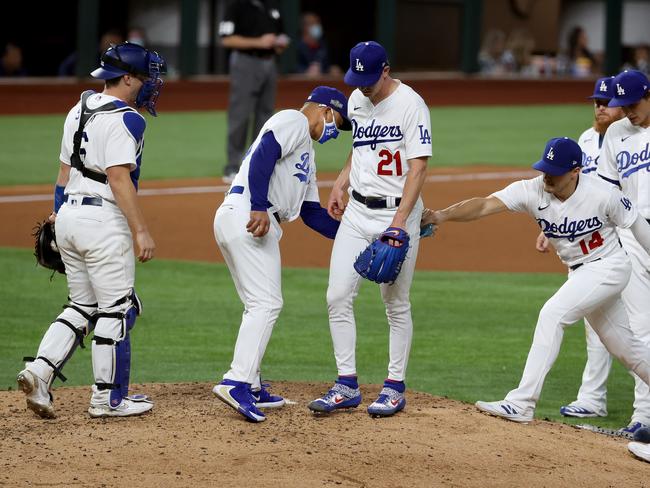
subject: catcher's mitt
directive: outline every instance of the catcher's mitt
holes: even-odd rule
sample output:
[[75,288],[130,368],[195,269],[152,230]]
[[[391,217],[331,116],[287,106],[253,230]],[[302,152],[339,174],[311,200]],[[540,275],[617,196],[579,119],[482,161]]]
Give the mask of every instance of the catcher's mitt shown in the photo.
[[354,268],[362,277],[378,283],[388,283],[392,284],[397,279],[409,248],[409,234],[402,229],[395,227],[389,227],[381,236],[367,247],[357,258],[354,264]]
[[54,224],[46,220],[41,223],[38,223],[34,229],[33,237],[35,238],[35,250],[34,254],[37,260],[37,263],[46,268],[65,274],[65,267],[58,249],[55,236]]

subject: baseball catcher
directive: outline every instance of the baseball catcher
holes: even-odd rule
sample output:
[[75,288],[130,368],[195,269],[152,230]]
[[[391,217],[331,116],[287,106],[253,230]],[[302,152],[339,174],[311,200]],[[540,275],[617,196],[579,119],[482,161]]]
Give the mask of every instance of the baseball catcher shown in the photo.
[[355,270],[363,277],[369,280],[379,283],[394,283],[399,274],[409,248],[409,236],[407,232],[402,229],[395,227],[390,227],[385,231],[359,255],[354,264]]
[[56,242],[55,232],[53,223],[46,219],[42,223],[38,223],[34,229],[33,237],[35,238],[35,250],[34,254],[38,264],[46,268],[65,274],[65,268],[59,251]]

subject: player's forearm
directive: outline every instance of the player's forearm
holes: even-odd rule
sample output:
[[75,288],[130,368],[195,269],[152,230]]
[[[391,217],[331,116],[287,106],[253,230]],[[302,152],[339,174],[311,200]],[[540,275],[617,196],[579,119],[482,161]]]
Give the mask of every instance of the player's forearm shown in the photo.
[[639,215],[634,223],[631,228],[631,230],[635,238],[639,243],[645,249],[648,254],[650,254],[650,225],[643,217]]
[[405,228],[406,222],[412,211],[417,201],[420,196],[423,185],[426,178],[426,159],[423,164],[411,164],[405,183],[400,204],[393,219],[391,226]]
[[239,35],[231,35],[226,37],[221,38],[221,44],[225,47],[229,49],[240,49],[244,50],[249,49],[254,49],[265,48],[261,44],[261,37],[247,37]]
[[57,176],[56,185],[65,187],[69,181],[70,169],[70,165],[61,162],[60,164],[59,171]]
[[65,188],[69,180],[70,166],[60,161],[60,166],[55,186],[54,195],[53,213],[57,214],[61,206],[64,202],[65,192]]
[[117,204],[127,219],[129,225],[134,232],[147,232],[147,227],[144,217],[137,200],[137,194],[134,186],[131,180],[128,170],[119,173],[113,172],[108,172],[109,183]]
[[481,198],[477,197],[462,201],[450,206],[445,209],[437,211],[438,223],[449,221],[463,222],[475,220],[490,214],[488,211],[488,198]]
[[337,178],[334,184],[334,189],[339,189],[344,192],[348,190],[349,184],[349,180],[351,169],[352,152],[350,152],[345,166]]

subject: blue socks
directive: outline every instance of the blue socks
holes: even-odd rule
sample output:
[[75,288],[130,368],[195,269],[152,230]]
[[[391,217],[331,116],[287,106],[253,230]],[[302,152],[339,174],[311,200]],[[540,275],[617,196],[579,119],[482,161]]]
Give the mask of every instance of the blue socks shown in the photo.
[[384,387],[387,387],[395,390],[399,392],[400,393],[404,393],[405,391],[405,385],[404,381],[398,381],[394,380],[386,379],[384,383]]
[[336,383],[338,383],[353,389],[358,389],[358,384],[356,375],[352,376],[338,376]]

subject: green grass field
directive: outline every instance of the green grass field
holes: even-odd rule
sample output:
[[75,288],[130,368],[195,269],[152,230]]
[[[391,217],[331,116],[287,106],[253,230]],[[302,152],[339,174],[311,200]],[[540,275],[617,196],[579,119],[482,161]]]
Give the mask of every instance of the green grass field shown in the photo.
[[[591,106],[586,103],[577,105],[518,106],[512,107],[444,107],[431,109],[432,132],[434,156],[430,164],[434,166],[453,166],[475,164],[489,164],[527,166],[538,159],[548,138],[559,136],[578,137],[582,131],[590,125],[593,116]],[[161,113],[156,119],[149,116],[143,165],[143,179],[187,178],[220,176],[225,162],[226,121],[225,112]],[[54,182],[57,173],[63,115],[45,115],[41,116],[0,116],[0,169],[0,185],[10,185]],[[350,133],[344,133],[336,140],[316,147],[317,163],[320,171],[339,171],[350,149]]]
[[[415,333],[408,375],[408,387],[465,401],[500,399],[518,383],[530,344],[538,310],[564,279],[563,275],[417,272],[412,292]],[[134,332],[133,382],[216,381],[229,365],[242,310],[227,269],[222,265],[157,260],[137,267],[137,286],[146,306]],[[526,167],[538,158],[546,139],[564,134],[576,138],[590,123],[592,115],[589,104],[509,107],[451,107],[431,109],[435,166],[496,164]],[[265,357],[264,375],[269,379],[332,382],[335,372],[325,301],[327,269],[284,269],[283,274],[285,305]],[[0,265],[5,277],[0,284],[0,389],[12,389],[24,355],[34,355],[42,335],[66,299],[66,279],[57,275],[51,283],[47,271],[35,267],[30,250],[0,248]],[[149,119],[143,171],[144,179],[220,176],[225,156],[225,113],[221,112],[164,113],[157,119]],[[56,173],[63,116],[0,116],[0,185],[53,183]],[[387,362],[387,325],[377,289],[365,282],[357,301],[359,374],[362,383],[381,383]],[[586,356],[583,327],[579,323],[567,331],[560,358],[548,377],[536,415],[560,420],[558,407],[575,398]],[[621,366],[615,365],[609,384],[609,418],[593,422],[615,428],[626,423],[632,410],[633,382]],[[344,160],[351,144],[347,133],[338,140],[316,148],[320,171],[337,171]],[[89,349],[79,350],[65,368],[71,386],[92,384]]]
[[[469,402],[500,399],[518,383],[530,343],[538,310],[563,281],[565,276],[553,274],[516,274],[429,272],[416,272],[412,295],[415,332],[407,382],[410,388]],[[146,309],[133,332],[133,382],[216,381],[229,365],[242,310],[227,270],[223,265],[155,260],[137,268],[138,289]],[[284,308],[272,337],[264,362],[264,373],[267,379],[332,382],[336,373],[328,327],[325,298],[327,269],[285,269],[283,273]],[[0,269],[4,269],[5,279],[0,284],[0,309],[4,313],[0,325],[0,389],[15,388],[14,375],[22,368],[22,355],[34,355],[42,335],[66,299],[66,281],[58,274],[51,283],[48,272],[36,266],[29,250],[0,248]],[[358,324],[358,363],[361,383],[380,383],[384,378],[387,361],[387,323],[376,286],[364,282],[355,307]],[[575,398],[585,360],[584,328],[579,323],[567,331],[560,357],[547,380],[536,415],[559,420],[558,406]],[[616,365],[610,378],[609,417],[594,423],[616,427],[625,424],[631,412],[633,381],[620,366]],[[92,384],[89,349],[79,349],[65,368],[69,385]]]

